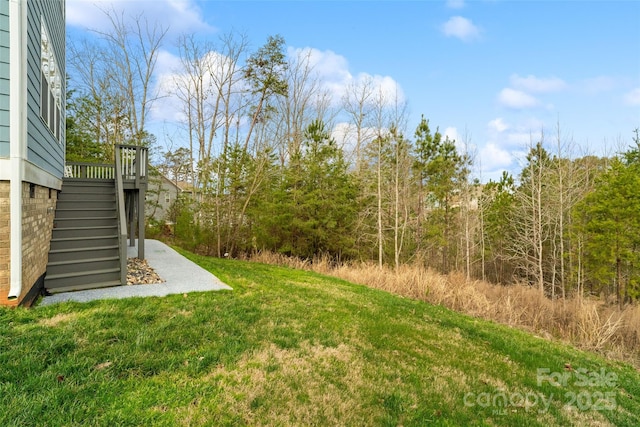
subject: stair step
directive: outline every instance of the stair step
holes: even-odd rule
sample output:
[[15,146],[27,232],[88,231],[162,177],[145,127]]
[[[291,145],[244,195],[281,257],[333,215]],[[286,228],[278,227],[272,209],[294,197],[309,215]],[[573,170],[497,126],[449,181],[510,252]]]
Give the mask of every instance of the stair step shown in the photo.
[[83,205],[73,208],[56,208],[55,219],[72,219],[105,218],[116,218],[116,210],[114,206],[104,208],[102,207],[89,207],[87,202],[82,204]]
[[65,188],[69,189],[73,189],[77,188],[86,187],[102,188],[115,187],[115,180],[91,180],[67,179],[63,179],[63,183],[62,190],[64,191]]
[[116,204],[115,197],[110,197],[106,198],[98,198],[74,200],[65,200],[57,199],[56,210],[60,209],[63,210],[69,210],[76,209],[74,210],[84,209],[84,206],[94,209],[116,209]]
[[[114,268],[119,267],[119,257],[111,255],[109,256],[102,257],[80,258],[57,261],[48,263],[48,267],[69,266],[80,265],[82,264],[85,268],[81,271],[85,272],[93,270],[103,270],[109,268]],[[113,261],[118,261],[118,265],[111,267],[104,267],[91,268],[90,264],[95,264],[110,263]],[[54,275],[63,273],[50,273]],[[73,271],[69,271],[70,274]]]
[[115,195],[115,183],[107,186],[87,186],[69,186],[63,183],[62,189],[60,195],[73,194],[104,194]]
[[109,268],[105,269],[90,271],[76,272],[68,273],[64,273],[49,275],[48,273],[47,278],[53,280],[61,278],[68,278],[81,277],[88,276],[96,274],[102,274],[106,273],[119,272],[119,268]]
[[72,179],[63,180],[63,188],[71,189],[84,188],[107,188],[115,186],[115,180],[90,180]]
[[92,220],[113,219],[117,219],[117,215],[105,215],[101,216],[97,216],[79,217],[68,217],[62,218],[56,217],[55,216],[54,221],[71,221]]
[[83,274],[110,269],[115,269],[119,271],[120,265],[119,257],[118,257],[116,252],[116,256],[112,256],[99,258],[89,258],[85,259],[79,258],[55,262],[49,262],[47,266],[47,273],[55,277],[55,275],[77,273],[83,273]]
[[119,248],[118,244],[106,246],[78,247],[68,248],[59,248],[56,242],[52,242],[49,254],[48,265],[57,265],[56,263],[70,262],[88,259],[94,259],[110,257],[114,256],[119,257]]
[[69,218],[54,218],[54,230],[60,228],[80,228],[93,227],[117,225],[117,216],[109,216],[107,217]]
[[53,229],[52,236],[55,239],[90,237],[111,237],[115,236],[117,239],[118,233],[118,224],[110,225],[88,226],[62,227],[58,226]]
[[86,284],[72,285],[62,286],[54,288],[47,288],[45,282],[45,288],[48,293],[52,294],[56,293],[76,291],[90,289],[94,289],[111,287],[120,286],[122,285],[119,280],[111,280],[102,282]]
[[109,268],[100,270],[79,272],[55,274],[47,274],[45,278],[45,289],[50,293],[86,289],[90,289],[100,287],[99,284],[112,283],[108,286],[116,286],[120,284],[120,268]]
[[115,189],[113,192],[105,193],[98,193],[94,192],[88,193],[61,192],[58,198],[58,202],[77,203],[87,201],[111,201],[115,204]]
[[118,236],[114,234],[109,236],[96,236],[78,237],[56,238],[52,238],[51,243],[51,252],[59,250],[86,250],[97,247],[112,246],[118,246]]

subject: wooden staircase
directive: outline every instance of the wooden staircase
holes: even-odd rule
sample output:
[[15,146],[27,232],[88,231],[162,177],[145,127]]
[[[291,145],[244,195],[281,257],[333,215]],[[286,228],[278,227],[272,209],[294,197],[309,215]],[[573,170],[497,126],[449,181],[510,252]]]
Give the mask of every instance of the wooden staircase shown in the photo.
[[44,286],[46,292],[51,293],[126,285],[127,253],[127,230],[133,243],[137,229],[139,258],[144,258],[144,203],[147,179],[148,150],[142,146],[115,145],[114,164],[67,163],[61,191],[58,197]]
[[66,178],[63,182],[62,190],[58,197],[44,288],[50,293],[115,286],[121,285],[121,273],[119,249],[119,236],[116,197],[115,180],[105,180]]

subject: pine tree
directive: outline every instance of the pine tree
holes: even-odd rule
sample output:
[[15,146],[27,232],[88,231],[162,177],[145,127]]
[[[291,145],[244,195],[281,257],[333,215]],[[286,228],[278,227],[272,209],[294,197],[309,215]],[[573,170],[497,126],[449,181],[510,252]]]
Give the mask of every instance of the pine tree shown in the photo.
[[619,158],[613,159],[607,172],[603,174],[597,182],[595,190],[586,197],[577,207],[577,214],[580,220],[579,227],[585,237],[585,260],[587,275],[592,282],[595,291],[604,290],[607,294],[614,290],[617,301],[621,308],[624,302],[640,296],[640,284],[637,279],[640,265],[640,196],[638,190],[640,186],[640,142],[636,135],[636,146]]
[[[454,240],[454,225],[456,199],[462,180],[466,178],[464,174],[469,161],[458,153],[454,141],[447,137],[443,138],[438,129],[432,136],[427,120],[423,117],[416,131],[414,171],[416,175],[419,190],[418,203],[418,238],[421,245],[425,244],[429,245],[427,249],[431,254],[431,261],[440,264],[440,271],[449,272],[451,267],[450,258],[456,247]],[[439,263],[436,258],[440,258]]]
[[256,222],[255,234],[259,245],[288,255],[311,259],[314,255],[325,254],[338,259],[352,256],[354,252],[354,241],[353,232],[357,210],[355,203],[357,190],[352,177],[348,172],[348,165],[335,141],[330,135],[322,121],[316,120],[309,124],[304,132],[302,146],[298,152],[293,154],[280,180],[274,187],[271,198],[264,198],[260,210],[259,218]]

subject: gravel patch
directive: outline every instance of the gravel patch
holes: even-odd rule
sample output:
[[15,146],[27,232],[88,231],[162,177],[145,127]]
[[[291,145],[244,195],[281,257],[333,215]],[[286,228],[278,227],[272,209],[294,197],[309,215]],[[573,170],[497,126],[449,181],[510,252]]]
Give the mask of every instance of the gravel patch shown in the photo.
[[147,260],[142,260],[138,258],[128,258],[127,263],[127,285],[154,284],[163,283],[165,282],[148,263]]

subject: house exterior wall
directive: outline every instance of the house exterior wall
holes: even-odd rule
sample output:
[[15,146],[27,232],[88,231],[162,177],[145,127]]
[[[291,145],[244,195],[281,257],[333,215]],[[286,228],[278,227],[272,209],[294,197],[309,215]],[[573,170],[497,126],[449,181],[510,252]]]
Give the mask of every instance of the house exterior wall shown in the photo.
[[[20,158],[21,180],[53,188],[60,189],[64,170],[65,152],[65,104],[66,100],[65,73],[65,0],[0,0],[0,180],[18,180],[10,176],[19,168],[10,159]],[[51,116],[42,110],[56,104],[55,115]],[[45,92],[50,94],[51,98],[40,96]]]
[[[27,295],[45,272],[51,238],[55,208],[57,200],[57,191],[41,186],[33,185],[26,183],[22,184],[22,266],[22,293],[17,299],[9,301],[7,297],[10,285],[10,245],[9,232],[10,228],[9,203],[9,183],[0,181],[0,305],[17,305],[30,302],[35,295]],[[29,296],[28,301],[24,301]]]
[[31,289],[45,273],[49,250],[58,191],[40,186],[34,186],[33,197],[31,197],[30,183],[23,183],[22,200],[23,200],[22,221],[22,293],[19,303],[23,303],[23,300]]
[[[42,283],[45,274],[58,189],[61,189],[65,155],[64,112],[65,92],[65,0],[0,0],[0,305],[29,304]],[[50,97],[60,110],[52,116],[42,117],[43,93],[50,93]],[[45,64],[55,63],[55,78],[45,72]],[[57,84],[43,86],[45,77]]]
[[0,0],[0,157],[8,158],[10,153],[9,138],[9,107],[10,103],[9,92],[10,88],[9,71],[10,62],[9,55],[10,44],[9,29],[9,0]]
[[64,12],[65,2],[57,0],[27,0],[27,7],[27,132],[28,136],[27,147],[27,160],[43,170],[48,172],[57,177],[62,178],[64,166],[64,125],[59,124],[61,131],[59,137],[46,125],[41,116],[41,39],[42,19],[45,25],[51,39],[51,44],[57,66],[62,74],[60,79],[61,105],[61,115],[57,120],[64,122],[65,80],[64,76],[65,68],[65,17]]
[[145,214],[148,218],[152,218],[160,222],[163,222],[167,220],[166,216],[170,208],[176,200],[181,192],[180,188],[163,175],[150,177],[146,193]]

